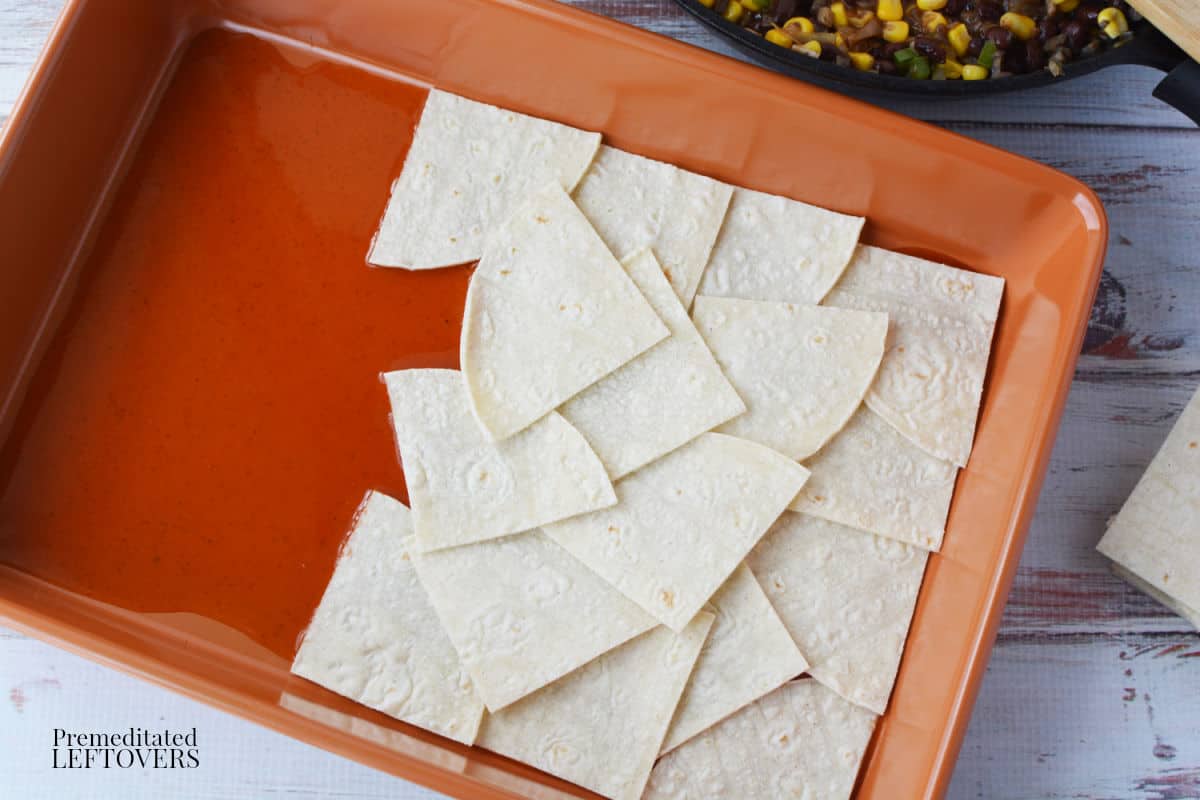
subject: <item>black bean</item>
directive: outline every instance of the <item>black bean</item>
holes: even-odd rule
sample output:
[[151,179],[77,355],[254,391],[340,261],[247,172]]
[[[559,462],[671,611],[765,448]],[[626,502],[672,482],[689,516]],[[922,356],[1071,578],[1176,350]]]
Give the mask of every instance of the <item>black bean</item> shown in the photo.
[[1003,57],[1001,65],[1001,70],[1015,74],[1022,74],[1029,71],[1029,67],[1026,48],[1022,44],[1018,43],[1018,45],[1003,51]]
[[876,65],[877,68],[880,73],[889,75],[896,74],[897,70],[896,64],[890,58],[885,60],[877,60]]
[[920,54],[925,56],[933,63],[940,63],[945,61],[946,53],[944,44],[928,36],[917,36],[912,45]]
[[1036,71],[1044,68],[1046,64],[1046,57],[1039,39],[1029,39],[1024,44],[1024,48],[1026,52],[1026,60],[1029,71]]
[[952,17],[958,16],[964,9],[966,5],[966,0],[949,0],[941,12],[949,19]]
[[1072,20],[1064,26],[1062,31],[1066,38],[1066,43],[1072,51],[1077,52],[1081,50],[1088,42],[1088,34],[1084,24],[1077,20]]
[[999,49],[1003,50],[1011,46],[1014,38],[1010,30],[997,25],[988,29],[985,35],[986,38],[994,42]]
[[1103,7],[1100,3],[1086,2],[1088,3],[1081,3],[1075,12],[1075,19],[1085,23],[1095,24],[1098,16]]
[[998,22],[1004,11],[1003,5],[997,0],[977,0],[977,9],[982,19],[987,21]]
[[773,18],[776,23],[781,26],[789,19],[797,15],[797,0],[777,0],[774,5]]
[[1043,42],[1053,37],[1059,33],[1060,27],[1058,18],[1054,17],[1046,17],[1039,22],[1038,27],[1038,36]]
[[986,40],[984,36],[973,36],[968,43],[967,54],[972,57],[977,57],[981,52]]

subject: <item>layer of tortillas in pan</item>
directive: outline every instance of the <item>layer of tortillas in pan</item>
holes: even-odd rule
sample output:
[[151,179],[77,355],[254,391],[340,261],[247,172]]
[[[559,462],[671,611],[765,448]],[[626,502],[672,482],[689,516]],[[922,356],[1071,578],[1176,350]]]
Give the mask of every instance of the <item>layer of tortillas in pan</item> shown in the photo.
[[500,537],[615,503],[617,499],[601,462],[581,434],[555,412],[503,443],[490,440],[471,413],[461,373],[452,370],[414,369],[385,373],[384,378],[391,405],[391,416],[412,505],[417,541],[424,551]]
[[842,214],[782,197],[742,188],[735,188],[724,223],[700,282],[698,294],[806,304],[818,303],[835,284],[850,260],[865,219]]
[[539,531],[532,531],[512,536],[418,555],[416,561],[419,577],[443,626],[475,684],[476,690],[490,710],[498,710],[533,692],[655,625],[656,621]]
[[513,435],[668,336],[670,332],[563,188],[553,183],[536,192],[491,231],[483,255],[469,285],[461,342],[461,361],[475,415],[497,441]]
[[1174,425],[1168,437],[1099,543],[1098,550],[1186,609],[1200,609],[1200,392],[1196,392]]
[[748,441],[709,432],[616,483],[618,505],[544,527],[548,535],[660,621],[677,631],[683,628],[719,588],[794,497],[808,476],[807,470],[777,452]]
[[972,447],[984,380],[1004,285],[1004,280],[869,246],[860,246],[841,280],[824,301],[827,306],[886,312],[892,320],[887,351],[865,403],[907,437],[932,455],[965,467]]
[[613,480],[623,476],[745,411],[745,406],[725,376],[668,283],[653,253],[643,249],[622,264],[672,335],[578,394],[559,409],[561,414],[582,433],[595,450]]
[[804,672],[808,664],[748,567],[743,564],[736,569],[705,608],[715,616],[715,622],[682,697],[662,748],[663,753],[672,750],[748,704]]
[[940,550],[958,469],[954,465],[930,455],[902,436],[890,425],[864,405],[854,415],[844,429],[816,454],[804,462],[813,474],[789,508],[935,551]]
[[707,800],[711,798],[736,798],[740,800],[778,800],[785,798],[824,800],[848,800],[877,719],[873,713],[849,703],[814,680],[806,679],[788,683],[665,756],[654,768],[643,800]]
[[894,683],[929,553],[901,542],[869,534],[808,515],[787,512],[746,560],[771,602],[810,663],[809,674],[851,701],[882,715],[885,709]]
[[674,166],[603,145],[574,192],[575,200],[613,253],[622,259],[645,247],[652,249],[663,265],[672,288],[685,307],[690,306],[729,205],[733,187]]
[[395,184],[383,218],[368,255],[368,262],[382,266],[424,269],[462,264],[479,259],[491,228],[534,191],[553,181],[569,191],[575,187],[600,147],[600,135],[477,102],[434,89],[429,94],[402,170]]
[[484,710],[414,571],[412,561],[412,528],[408,508],[386,495],[370,491],[359,510],[353,528],[340,553],[334,571],[299,647],[290,671],[346,697],[401,720],[467,744],[473,744]]
[[747,405],[747,412],[722,425],[718,431],[762,443],[794,459],[803,460],[819,449],[845,425],[862,401],[881,363],[888,329],[887,315],[804,305],[697,296],[692,318],[732,384]]
[[616,800],[640,800],[642,793],[676,706],[714,619],[710,614],[700,613],[679,635],[661,625],[529,697],[485,719],[478,740],[480,746],[524,762]]

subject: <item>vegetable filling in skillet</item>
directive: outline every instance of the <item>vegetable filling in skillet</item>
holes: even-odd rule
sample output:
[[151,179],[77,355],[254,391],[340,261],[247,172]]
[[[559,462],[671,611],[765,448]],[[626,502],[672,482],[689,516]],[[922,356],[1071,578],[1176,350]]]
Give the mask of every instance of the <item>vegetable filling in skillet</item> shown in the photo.
[[813,57],[862,70],[917,79],[980,80],[1047,69],[1056,76],[1062,73],[1064,64],[1123,44],[1131,38],[1130,25],[1142,18],[1123,0],[1104,2],[1096,0],[696,0],[720,13],[727,20],[776,45]]

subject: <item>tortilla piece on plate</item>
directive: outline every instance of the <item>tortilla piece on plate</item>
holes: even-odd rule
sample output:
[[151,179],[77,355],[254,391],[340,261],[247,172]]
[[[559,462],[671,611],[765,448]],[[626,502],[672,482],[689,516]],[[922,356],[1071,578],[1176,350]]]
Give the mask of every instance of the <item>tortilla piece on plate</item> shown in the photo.
[[549,539],[542,531],[535,530],[508,537],[417,555],[416,568],[431,603],[484,703],[492,712],[501,709],[655,626],[657,621]]
[[662,263],[672,288],[685,307],[690,306],[729,205],[733,187],[707,177],[602,144],[598,153],[574,193],[576,202],[613,253],[624,258],[644,247],[651,248]]
[[572,674],[504,710],[486,717],[478,741],[481,747],[518,760],[616,800],[639,800],[676,706],[714,619],[711,614],[699,613],[679,635],[661,625],[597,659]]
[[749,568],[742,564],[734,572],[705,608],[715,616],[715,622],[690,678],[662,747],[664,753],[674,749],[743,707],[803,673],[809,666]]
[[351,532],[343,545],[332,576],[302,640],[291,669],[293,673],[384,714],[470,745],[475,741],[484,708],[426,596],[410,561],[413,541],[409,510],[397,501],[379,492],[369,492],[359,509]]
[[746,560],[783,622],[810,663],[810,674],[845,698],[878,714],[884,713],[896,677],[928,557],[927,551],[810,516],[787,512]]
[[493,438],[503,441],[668,336],[670,332],[563,188],[554,183],[542,188],[492,231],[468,289],[461,342],[461,363],[476,417]]
[[368,256],[368,262],[381,266],[426,269],[462,264],[480,259],[486,237],[521,201],[547,183],[554,182],[571,192],[600,148],[601,135],[481,103],[435,89],[430,92],[399,178],[393,184],[391,196]]
[[616,496],[602,464],[582,435],[557,413],[551,413],[521,433],[502,442],[490,441],[471,413],[461,373],[452,370],[414,369],[385,373],[384,378],[391,404],[391,417],[411,499],[416,536],[421,550],[432,550],[495,538],[534,528],[542,524],[616,503]]
[[848,702],[813,679],[802,679],[786,684],[665,756],[652,772],[644,800],[711,800],[736,797],[740,800],[778,800],[782,798],[844,800],[850,797],[877,719],[875,715]]
[[872,533],[906,542],[934,552],[940,550],[958,469],[954,465],[930,455],[902,436],[890,425],[866,406],[861,406],[842,431],[805,463],[813,474],[791,505],[791,510],[810,514]]
[[817,304],[835,284],[851,259],[865,220],[860,217],[849,216],[786,198],[742,188],[735,188],[725,220],[700,283],[698,293],[703,295],[804,304]]
[[559,411],[591,443],[611,477],[618,479],[746,410],[745,405],[735,392],[674,293],[654,254],[644,249],[622,263],[629,274],[671,332],[670,336],[568,401]]
[[1199,390],[1187,405],[1160,449],[1098,545],[1099,551],[1185,609],[1200,609],[1200,394]]
[[1004,279],[958,269],[919,258],[861,245],[845,274],[823,303],[827,306],[884,312],[890,315],[891,327],[887,350],[877,377],[866,397],[866,403],[904,436],[933,455],[963,467],[970,457],[994,330],[1003,293]]
[[804,468],[776,452],[754,443],[719,434],[707,433],[616,483],[618,504],[611,508],[578,516],[545,527],[546,534],[652,615],[679,632],[714,594],[798,492],[809,474]]
[[804,305],[699,296],[694,304],[693,319],[717,360],[749,410],[719,427],[718,431],[758,442],[799,461],[816,452],[845,425],[862,401],[881,363],[888,329],[888,315]]
[[1144,593],[1190,623],[1200,631],[1200,609],[1189,607],[1178,600],[1162,592],[1135,574],[1126,569],[1116,562],[1112,562],[1111,567],[1114,574],[1118,577],[1127,582],[1134,588]]

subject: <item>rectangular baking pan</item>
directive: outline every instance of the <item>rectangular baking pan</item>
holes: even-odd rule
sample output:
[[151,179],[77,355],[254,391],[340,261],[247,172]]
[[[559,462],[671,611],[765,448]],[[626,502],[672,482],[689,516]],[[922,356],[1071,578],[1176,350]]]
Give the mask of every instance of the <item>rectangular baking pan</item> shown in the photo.
[[[433,86],[603,133],[609,143],[727,181],[868,217],[865,241],[1004,277],[1008,282],[973,456],[959,483],[943,551],[931,560],[894,696],[873,741],[858,787],[859,798],[938,797],[947,787],[1041,485],[1101,268],[1107,237],[1107,221],[1098,200],[1084,185],[1054,170],[955,135],[683,44],[544,0],[460,0],[449,7],[403,0],[71,0],[0,140],[0,238],[7,250],[0,272],[0,444],[11,445],[18,417],[40,396],[30,389],[69,307],[88,304],[86,267],[119,193],[138,148],[184,50],[215,26],[248,31],[407,82]],[[271,655],[225,625],[173,607],[133,610],[84,596],[11,565],[4,542],[14,534],[0,517],[0,621],[47,641],[339,754],[455,796],[475,798],[586,797],[586,792],[494,755],[463,747],[376,714],[288,675],[286,658]],[[3,482],[21,453],[10,446],[0,465],[0,491],[15,491]],[[287,309],[274,309],[278,324],[287,325]]]

